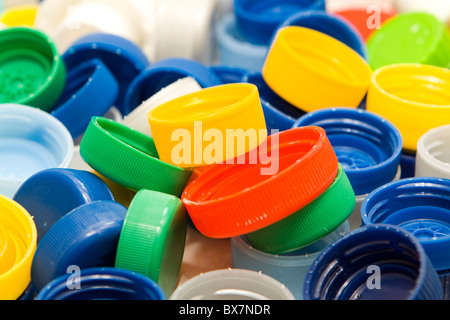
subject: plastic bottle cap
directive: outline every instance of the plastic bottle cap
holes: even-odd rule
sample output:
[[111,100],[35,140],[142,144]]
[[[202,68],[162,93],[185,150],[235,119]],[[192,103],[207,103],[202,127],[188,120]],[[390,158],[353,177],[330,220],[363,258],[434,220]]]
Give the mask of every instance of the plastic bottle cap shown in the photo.
[[121,231],[116,256],[115,267],[130,270],[145,275],[160,285],[166,296],[170,296],[175,288],[179,275],[185,247],[187,224],[185,210],[180,199],[174,196],[149,190],[141,189],[136,195],[131,203]]
[[192,0],[188,2],[183,0],[156,0],[155,33],[156,38],[155,49],[155,61],[176,57],[195,60],[203,64],[210,64],[213,57],[213,27],[216,14],[216,1]]
[[[264,116],[256,86],[244,83],[235,83],[216,86],[174,99],[155,108],[148,113],[148,119],[158,152],[161,160],[170,163],[183,167],[197,167],[234,159],[255,148],[267,139],[267,131]],[[210,144],[203,142],[204,134],[214,133],[214,138],[221,141],[217,141],[217,149],[209,154]],[[249,138],[247,142],[244,136],[244,144],[230,140],[230,132],[238,137],[241,130],[245,134],[253,135],[254,139]],[[182,139],[182,145],[176,137],[179,133]],[[181,148],[186,149],[181,152],[176,150]]]
[[[359,228],[345,235],[323,250],[311,266],[304,283],[304,300],[441,300],[443,296],[442,289],[438,276],[418,240],[408,232],[403,229],[393,225],[378,224]],[[378,275],[378,280],[372,280]]]
[[116,0],[47,0],[39,4],[39,10],[36,17],[36,28],[48,34],[54,39],[60,53],[64,53],[72,44],[80,38],[91,33],[110,33],[127,39],[140,46],[143,45],[144,39],[143,31],[140,27],[139,13],[138,8],[128,1]]
[[65,168],[52,168],[45,170],[39,171],[25,181],[15,194],[13,199],[25,208],[34,218],[38,234],[37,242],[39,242],[53,225],[57,221],[65,215],[81,205],[91,202],[101,200],[115,200],[108,186],[98,177],[90,172]]
[[[255,153],[262,155],[272,154],[270,161],[264,161],[263,157],[256,161],[251,163],[251,153],[231,164],[216,164],[212,166],[186,187],[183,193],[182,198],[191,219],[198,230],[206,236],[214,238],[225,238],[250,233],[274,223],[294,213],[310,203],[326,190],[333,183],[338,171],[338,164],[336,156],[327,138],[324,129],[317,127],[303,127],[288,130],[269,136],[266,143],[262,144]],[[268,169],[266,174],[263,169]]]
[[[165,295],[161,288],[152,280],[140,274],[126,270],[110,267],[102,267],[98,268],[89,268],[80,270],[79,277],[75,283],[73,279],[74,275],[70,273],[61,276],[51,282],[42,289],[36,297],[36,300],[166,300]],[[66,284],[70,283],[77,289],[70,289]]]
[[296,120],[305,114],[305,113],[282,98],[271,89],[263,79],[261,72],[248,72],[242,80],[242,82],[251,83],[257,86],[266,122],[266,126],[269,134],[274,130],[283,131],[292,128]]
[[211,270],[210,272],[202,273],[179,286],[171,296],[169,300],[296,300],[290,291],[281,283],[271,277],[260,272],[242,269],[230,269]]
[[124,100],[128,88],[133,80],[150,65],[150,63],[140,47],[125,38],[116,35],[103,33],[93,33],[80,38],[74,42],[68,50],[62,56],[68,70],[71,70],[83,62],[96,58],[100,59],[107,67],[115,77],[119,85],[119,91],[118,98],[115,102],[114,106],[118,108],[124,117],[130,112],[126,107]]
[[311,265],[323,249],[346,233],[350,232],[349,224],[347,221],[324,237],[309,245],[301,249],[285,254],[271,254],[258,250],[250,245],[245,235],[231,238],[231,242],[232,264],[233,268],[251,270],[257,272],[261,272],[284,284],[291,292],[294,296],[296,300],[303,300],[303,283],[306,275]]
[[48,113],[33,107],[15,104],[0,104],[0,143],[1,147],[0,156],[0,193],[12,198],[22,183],[31,176],[41,170],[52,168],[65,168],[70,165],[73,154],[73,141],[71,135],[63,124]]
[[365,110],[341,107],[316,110],[304,115],[296,122],[295,126],[318,126],[324,128],[337,156],[345,171],[352,185],[356,195],[362,195],[367,194],[380,186],[393,180],[398,170],[403,144],[403,140],[399,130],[387,120],[376,114]]
[[[17,27],[21,26],[34,27],[36,14],[37,13],[38,5],[34,5],[30,4],[31,5],[20,5],[12,7],[8,9],[3,12],[0,18],[0,22],[9,27]],[[0,14],[2,11],[0,8]]]
[[117,98],[119,89],[118,84],[114,77],[109,70],[100,59],[93,59],[76,66],[68,72],[67,77],[66,86],[58,102],[56,102],[51,114],[61,121],[68,129],[74,139],[78,137],[84,132],[93,116],[104,116],[113,105]]
[[194,78],[190,77],[179,79],[163,88],[148,99],[144,101],[141,105],[136,108],[121,121],[122,124],[151,137],[152,134],[147,115],[150,111],[162,104],[185,95],[200,91],[202,88]]
[[269,45],[261,45],[250,43],[244,39],[237,29],[236,22],[236,18],[234,14],[230,12],[221,17],[218,22],[215,29],[218,46],[218,60],[220,65],[244,68],[250,70],[261,71],[269,49]]
[[418,142],[415,166],[415,177],[436,177],[450,179],[450,125],[445,125],[443,126],[431,129],[420,138]]
[[385,185],[375,190],[366,197],[361,208],[361,217],[364,225],[383,223],[397,225],[407,230],[418,239],[431,261],[436,270],[441,271],[450,269],[450,180],[431,177],[414,177],[393,182]]
[[48,231],[38,244],[31,268],[31,280],[37,293],[53,280],[69,272],[69,267],[76,266],[82,269],[94,267],[113,267],[121,229],[127,212],[126,208],[120,204],[110,200],[104,200],[87,203],[76,208],[57,221]]
[[80,154],[89,166],[97,172],[111,180],[134,191],[145,189],[153,190],[180,196],[187,182],[192,174],[192,171],[166,163],[160,160],[153,139],[120,123],[101,117],[93,117],[84,135],[80,145]]
[[389,121],[398,128],[403,138],[403,149],[416,153],[417,143],[420,137],[432,128],[447,124],[450,117],[450,70],[429,65],[417,64],[397,64],[380,68],[374,72],[368,94],[366,108]]
[[49,110],[57,100],[61,94],[65,84],[66,70],[63,62],[58,54],[53,42],[48,36],[36,30],[26,27],[11,27],[4,30],[0,31],[0,42],[2,46],[0,58],[0,97],[0,103],[15,103],[27,105],[39,108],[43,110]]
[[332,232],[346,221],[352,212],[355,206],[355,195],[351,185],[341,165],[339,163],[339,171],[333,183],[316,199],[308,205],[296,212],[281,220],[259,230],[246,234],[246,237],[254,248],[261,251],[273,254],[280,254],[293,251],[308,245],[316,241]]
[[146,100],[151,97],[165,87],[182,78],[190,77],[197,81],[200,86],[204,88],[215,86],[222,84],[219,78],[207,67],[196,61],[183,58],[169,58],[155,63],[142,72],[133,80],[128,89],[124,99],[125,103],[125,107],[128,113],[133,110]]
[[438,0],[431,0],[425,2],[421,0],[395,0],[395,6],[396,10],[400,12],[427,12],[432,14],[445,23],[450,23],[450,2],[446,1]]
[[374,70],[388,65],[400,63],[418,63],[438,66],[446,68],[450,66],[450,34],[445,25],[434,15],[424,12],[413,12],[399,14],[389,19],[382,25],[380,29],[373,32],[367,41],[370,65]]
[[234,13],[236,17],[238,29],[246,40],[251,43],[268,45],[271,38],[277,27],[287,18],[295,12],[310,10],[325,10],[325,0],[285,0],[281,1],[267,0],[234,0]]
[[[20,297],[29,285],[30,281],[30,273],[31,265],[36,248],[37,231],[33,219],[24,208],[14,201],[4,196],[0,195],[0,206],[2,214],[0,216],[0,223],[2,234],[1,242],[5,242],[5,237],[9,236],[12,242],[4,243],[8,252],[3,252],[0,258],[0,264],[3,264],[5,260],[12,260],[13,264],[8,268],[0,273],[0,300],[14,300]],[[9,256],[9,253],[14,256]]]
[[296,26],[309,28],[326,34],[342,42],[350,47],[367,60],[367,50],[366,43],[357,29],[349,22],[336,14],[319,10],[311,10],[309,11],[300,11],[289,16],[278,28],[290,26]]
[[321,32],[307,28],[295,26],[290,26],[278,29],[262,70],[262,76],[271,89],[284,99],[303,111],[308,112],[327,107],[344,106],[357,108],[365,96],[370,84],[371,70],[366,61],[352,49],[340,41]]

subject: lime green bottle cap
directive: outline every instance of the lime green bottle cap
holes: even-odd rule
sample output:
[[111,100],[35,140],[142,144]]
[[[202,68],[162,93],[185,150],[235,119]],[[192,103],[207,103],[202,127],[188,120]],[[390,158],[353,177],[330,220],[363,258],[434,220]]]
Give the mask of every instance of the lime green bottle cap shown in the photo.
[[187,227],[186,211],[180,199],[174,196],[154,191],[143,189],[137,192],[130,205],[120,234],[116,256],[115,267],[130,270],[144,275],[158,283],[167,296],[171,295],[176,286],[180,272],[185,246]]
[[401,63],[415,63],[428,64],[446,68],[450,66],[450,33],[443,22],[433,15],[425,12],[411,12],[397,15],[389,19],[377,30],[370,36],[367,42],[369,57],[369,63],[374,70],[387,65]]
[[12,27],[0,31],[0,103],[14,103],[26,105],[39,108],[47,112],[54,104],[60,96],[64,88],[66,80],[66,71],[64,63],[60,57],[52,40],[45,34],[35,29],[24,27]]

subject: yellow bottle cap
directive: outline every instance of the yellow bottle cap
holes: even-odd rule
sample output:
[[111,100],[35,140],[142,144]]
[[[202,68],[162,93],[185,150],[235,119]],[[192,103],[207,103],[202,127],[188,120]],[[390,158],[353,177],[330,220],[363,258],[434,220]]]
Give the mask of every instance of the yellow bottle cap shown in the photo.
[[450,69],[421,64],[394,64],[377,69],[373,74],[371,86],[368,93],[366,105],[367,110],[378,114],[394,124],[399,130],[403,138],[403,149],[415,152],[417,148],[417,143],[421,136],[431,129],[440,126],[447,124],[450,118]]
[[198,167],[228,161],[244,154],[260,145],[267,137],[267,129],[257,87],[248,83],[231,83],[208,88],[177,98],[159,106],[148,113],[149,122],[156,147],[161,160],[168,163],[182,167]]
[[25,209],[15,201],[4,196],[0,195],[0,210],[2,213],[0,216],[0,222],[2,235],[6,236],[0,245],[4,249],[0,257],[0,265],[2,265],[0,272],[0,300],[16,300],[25,290],[29,284],[31,279],[31,265],[37,243],[37,230],[33,219]]
[[8,9],[4,11],[0,18],[0,22],[9,27],[17,27],[19,26],[34,27],[35,23],[35,18],[37,13],[38,5],[23,5],[19,6],[15,6]]
[[323,108],[340,106],[357,108],[360,104],[368,90],[372,70],[366,61],[355,51],[340,41],[319,31],[307,28],[295,26],[288,26],[279,29],[273,41],[262,70],[263,77],[269,87],[281,97],[303,111],[308,112]]

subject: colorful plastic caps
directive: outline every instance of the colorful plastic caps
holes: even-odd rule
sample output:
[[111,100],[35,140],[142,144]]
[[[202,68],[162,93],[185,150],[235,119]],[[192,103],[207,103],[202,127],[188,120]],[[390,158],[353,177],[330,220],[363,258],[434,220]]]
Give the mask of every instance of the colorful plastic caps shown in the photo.
[[370,84],[371,70],[366,61],[352,49],[338,40],[321,32],[307,28],[295,26],[288,26],[278,30],[266,59],[262,72],[263,77],[267,84],[281,97],[303,111],[309,112],[321,108],[343,106],[357,108],[366,94]]
[[4,196],[0,195],[0,212],[1,210],[0,220],[0,300],[13,300],[18,299],[27,288],[31,279],[30,274],[31,266],[36,247],[37,232],[36,227],[32,218],[24,208],[14,201]]
[[432,128],[447,124],[450,117],[450,69],[420,64],[394,64],[379,69],[374,72],[367,98],[366,108],[390,121],[400,132],[403,138],[403,148],[410,151],[415,152],[419,138]]

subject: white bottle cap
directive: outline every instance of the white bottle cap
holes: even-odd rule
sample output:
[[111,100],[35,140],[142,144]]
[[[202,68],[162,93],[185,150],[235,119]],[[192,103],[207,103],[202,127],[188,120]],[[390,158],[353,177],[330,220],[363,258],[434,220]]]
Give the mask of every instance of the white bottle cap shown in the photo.
[[415,173],[415,177],[433,177],[450,179],[450,124],[431,129],[427,132],[418,140],[416,156]]

